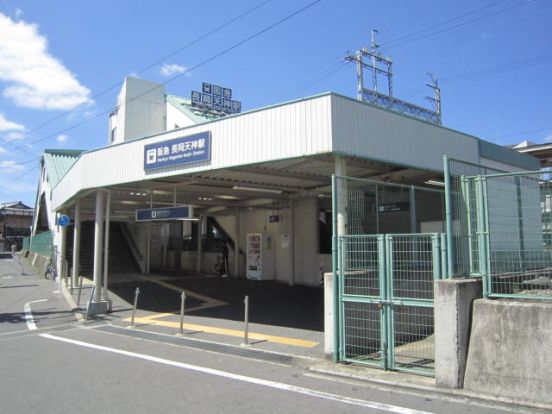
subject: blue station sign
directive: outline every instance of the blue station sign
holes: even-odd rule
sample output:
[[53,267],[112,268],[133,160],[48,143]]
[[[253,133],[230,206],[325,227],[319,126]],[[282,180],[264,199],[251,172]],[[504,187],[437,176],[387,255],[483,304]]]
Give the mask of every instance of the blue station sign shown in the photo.
[[189,219],[193,218],[193,209],[191,205],[184,206],[163,208],[144,209],[136,210],[135,217],[137,222],[152,221],[157,221],[178,220]]
[[207,131],[201,133],[159,142],[153,144],[149,144],[144,147],[144,170],[146,171],[179,165],[206,161],[210,161],[211,136],[211,132]]

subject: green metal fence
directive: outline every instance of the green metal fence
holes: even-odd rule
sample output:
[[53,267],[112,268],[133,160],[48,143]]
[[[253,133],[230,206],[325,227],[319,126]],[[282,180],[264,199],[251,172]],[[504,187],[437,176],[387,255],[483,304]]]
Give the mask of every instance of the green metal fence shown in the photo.
[[448,250],[447,254],[448,276],[452,277],[481,276],[477,231],[478,224],[475,212],[476,194],[475,182],[467,178],[479,175],[503,173],[502,171],[444,156],[444,168],[446,212],[446,229]]
[[484,175],[466,178],[477,188],[477,202],[473,214],[477,214],[481,224],[478,231],[479,247],[479,255],[486,261],[482,267],[484,275],[484,295],[490,297],[499,297],[552,300],[552,180],[549,172],[522,172],[517,173]]
[[53,236],[52,232],[48,231],[36,235],[31,237],[29,241],[29,251],[36,253],[40,255],[49,257],[52,255],[53,245]]
[[339,311],[340,315],[339,350],[339,360],[365,364],[387,369],[411,372],[426,375],[434,375],[434,331],[433,304],[434,280],[439,279],[443,271],[441,261],[443,257],[440,245],[446,239],[437,233],[425,234],[353,235],[338,237],[339,263]]

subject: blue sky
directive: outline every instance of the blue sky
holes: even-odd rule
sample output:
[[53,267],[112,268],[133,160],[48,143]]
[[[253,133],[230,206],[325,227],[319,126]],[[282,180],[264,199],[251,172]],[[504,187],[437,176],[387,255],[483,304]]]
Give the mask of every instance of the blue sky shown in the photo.
[[[44,148],[91,149],[107,145],[107,113],[113,107],[120,84],[128,74],[163,83],[176,74],[180,76],[166,85],[167,92],[186,97],[204,81],[230,87],[245,110],[328,91],[356,97],[354,65],[338,63],[346,53],[369,45],[371,29],[377,29],[381,52],[394,58],[394,96],[427,106],[423,98],[429,91],[424,86],[429,71],[435,73],[442,86],[443,125],[501,144],[511,144],[527,139],[537,142],[552,141],[552,106],[550,100],[552,89],[552,0],[432,0],[373,0],[322,0],[292,18],[225,54],[184,74],[184,68],[192,68],[314,1],[310,0],[206,0],[199,2],[165,1],[27,1],[0,0],[0,200],[20,200],[33,205],[38,178],[38,159]],[[253,11],[218,31],[164,59],[168,55],[254,7]]]

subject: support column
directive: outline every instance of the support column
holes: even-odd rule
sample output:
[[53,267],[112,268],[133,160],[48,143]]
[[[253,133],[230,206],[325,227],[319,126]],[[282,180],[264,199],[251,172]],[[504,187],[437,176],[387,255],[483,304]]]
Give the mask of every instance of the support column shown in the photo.
[[66,256],[66,242],[67,236],[66,238],[67,231],[65,226],[58,226],[60,233],[60,241],[59,264],[59,274],[60,290],[61,286],[62,280],[66,280],[67,275]]
[[202,262],[202,238],[203,228],[205,217],[201,216],[200,215],[198,222],[198,230],[197,235],[198,233],[197,248],[197,257],[196,270],[197,272],[201,272],[202,268],[201,264]]
[[148,276],[151,272],[151,232],[152,234],[151,227],[151,222],[147,222],[147,230],[146,251],[146,273]]
[[472,315],[472,302],[476,299],[482,297],[482,288],[480,279],[445,279],[434,281],[434,288],[435,295],[434,300],[435,382],[438,387],[455,388],[463,388],[468,352]]
[[289,250],[290,248],[291,271],[290,279],[289,284],[290,286],[294,286],[296,281],[295,262],[295,245],[296,247],[295,238],[295,209],[294,202],[293,198],[290,202],[290,217],[291,215],[290,224],[290,232],[289,239],[290,243]]
[[240,246],[239,242],[240,238],[240,224],[239,207],[235,207],[235,226],[236,232],[235,230],[234,249],[234,277],[239,277],[239,268],[240,250]]
[[101,292],[102,284],[101,286],[102,268],[102,254],[103,232],[104,211],[103,207],[104,203],[104,192],[99,189],[96,193],[95,224],[94,247],[94,256],[93,279],[95,291],[94,294],[93,302],[101,302]]
[[105,212],[105,231],[104,246],[103,269],[103,283],[102,300],[108,300],[108,275],[109,253],[109,247],[110,225],[110,214],[111,194],[109,190],[107,192],[107,196]]
[[[147,229],[146,250],[146,258],[145,275],[149,275],[151,271],[151,265],[150,267],[151,259],[151,222],[147,222]],[[150,193],[150,209],[154,208],[153,207],[153,190],[151,190]]]
[[338,272],[342,265],[339,260],[338,247],[338,236],[347,234],[347,219],[348,197],[347,184],[344,178],[339,178],[347,175],[347,169],[346,160],[340,156],[335,156],[335,176],[332,183],[332,205],[334,220],[332,224],[333,228],[332,247],[332,277],[330,281],[325,276],[325,290],[331,291],[332,300],[325,300],[325,314],[330,316],[326,318],[325,329],[325,351],[326,355],[332,355],[334,362],[338,362],[339,346],[339,310],[337,304],[339,303],[338,278]]
[[414,186],[410,186],[409,194],[410,216],[410,232],[413,233],[417,233],[416,218],[416,207],[415,188]]
[[[338,195],[337,204],[337,232],[338,236],[347,234],[347,221],[348,199],[347,182],[343,179],[337,178],[337,197]],[[338,176],[347,176],[347,168],[346,159],[338,155],[335,159],[335,174]]]
[[73,253],[72,280],[72,286],[74,287],[78,286],[78,281],[80,270],[80,259],[81,225],[81,200],[79,199],[75,202],[74,223]]

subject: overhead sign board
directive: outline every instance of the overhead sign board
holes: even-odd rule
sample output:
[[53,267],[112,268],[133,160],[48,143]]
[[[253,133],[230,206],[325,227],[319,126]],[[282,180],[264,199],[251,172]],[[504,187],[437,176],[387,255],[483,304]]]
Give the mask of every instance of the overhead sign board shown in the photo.
[[200,133],[146,145],[144,148],[144,170],[151,170],[169,167],[184,164],[206,161],[210,161],[211,134],[210,131]]
[[410,209],[410,202],[406,201],[407,202],[399,202],[391,203],[379,204],[378,207],[378,212],[381,213],[388,213],[404,211],[409,211]]
[[180,220],[189,219],[193,218],[193,209],[191,205],[185,205],[187,206],[172,207],[162,208],[144,209],[136,210],[135,217],[137,222],[152,221],[157,221]]
[[202,83],[202,92],[196,91],[191,91],[191,99],[192,105],[216,110],[230,114],[239,113],[241,112],[241,102],[232,100],[232,91],[231,89],[207,83]]

